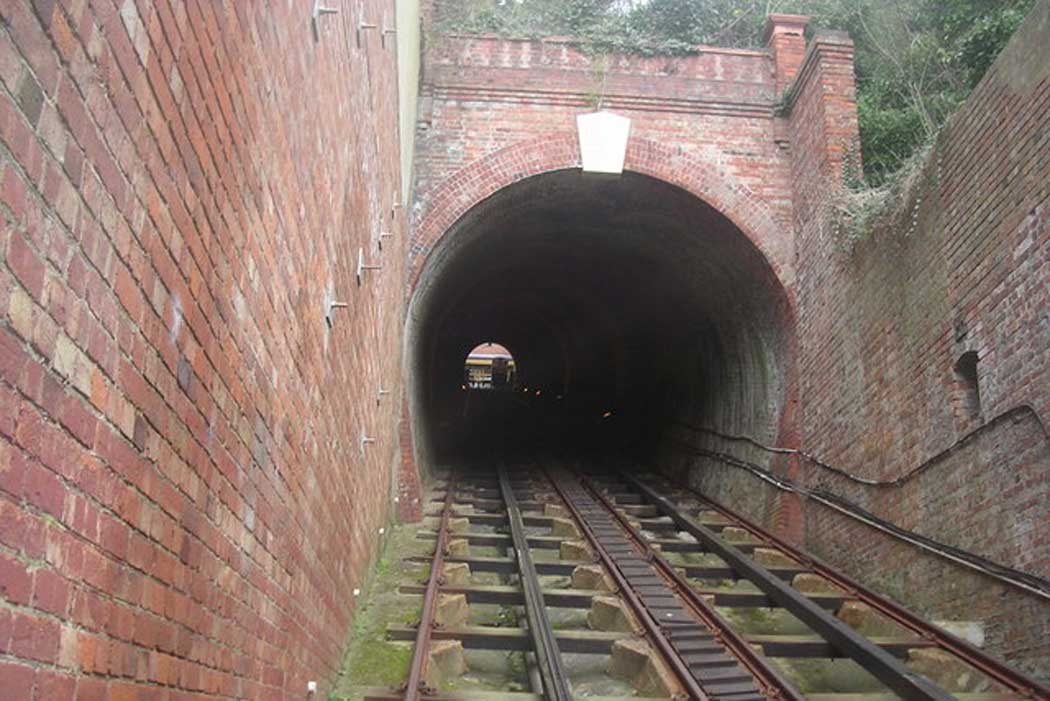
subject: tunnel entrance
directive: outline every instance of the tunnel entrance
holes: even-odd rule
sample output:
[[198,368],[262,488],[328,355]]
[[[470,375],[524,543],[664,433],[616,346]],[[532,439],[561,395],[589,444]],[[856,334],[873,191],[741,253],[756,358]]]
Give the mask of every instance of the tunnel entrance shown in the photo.
[[[793,321],[787,294],[762,253],[729,218],[692,194],[660,180],[631,172],[614,179],[567,170],[534,176],[506,187],[473,207],[441,237],[428,256],[413,291],[406,333],[409,399],[415,456],[422,469],[481,456],[495,459],[539,451],[567,455],[612,453],[643,461],[653,460],[669,428],[679,421],[775,443],[783,429],[791,375]],[[475,392],[465,380],[464,357],[492,338],[514,349],[514,392]]]

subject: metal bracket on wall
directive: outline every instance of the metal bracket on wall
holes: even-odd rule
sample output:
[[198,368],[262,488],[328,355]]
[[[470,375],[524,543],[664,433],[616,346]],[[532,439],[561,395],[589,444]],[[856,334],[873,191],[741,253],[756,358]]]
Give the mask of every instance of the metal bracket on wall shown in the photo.
[[[358,23],[356,33],[357,49],[362,48],[362,32],[366,30],[378,29],[378,24],[367,22],[362,18]],[[364,7],[359,4],[360,14],[363,18],[364,12]]]
[[378,407],[381,401],[383,396],[386,396],[390,394],[390,391],[382,388],[380,388],[377,393],[376,402]]
[[349,308],[350,304],[347,302],[334,301],[329,294],[326,294],[324,316],[327,327],[330,329],[334,326],[334,311],[337,309],[344,309]]
[[378,240],[378,244],[381,251],[383,248],[383,243],[386,238],[392,238],[396,235],[394,233],[381,231]]
[[339,13],[339,8],[325,6],[321,4],[322,0],[314,0],[311,15],[311,22],[312,30],[315,41],[319,41],[319,20],[324,15]]
[[367,436],[366,432],[362,431],[360,439],[360,448],[363,455],[366,451],[367,445],[376,443],[376,438]]
[[359,286],[362,284],[365,271],[372,271],[370,270],[378,271],[382,269],[382,265],[365,265],[364,258],[363,249],[359,247],[358,259],[356,273],[357,282]]
[[388,36],[396,36],[397,30],[394,28],[390,28],[384,27],[381,32],[381,43],[384,49],[386,48]]
[[395,218],[398,210],[403,208],[402,202],[395,200],[391,206],[391,218]]

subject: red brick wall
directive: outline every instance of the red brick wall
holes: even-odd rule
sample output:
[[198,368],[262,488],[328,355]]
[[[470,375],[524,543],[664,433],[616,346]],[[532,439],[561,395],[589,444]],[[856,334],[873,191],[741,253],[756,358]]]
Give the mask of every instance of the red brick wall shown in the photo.
[[[824,72],[824,93],[802,91],[793,110],[799,219],[799,330],[803,444],[807,451],[863,477],[890,480],[926,464],[925,472],[898,488],[864,488],[810,468],[805,480],[824,485],[904,527],[1038,575],[1050,576],[1050,446],[1045,428],[1050,412],[1050,167],[1047,119],[1050,109],[1050,61],[1045,44],[1050,8],[1041,2],[1000,60],[943,132],[910,191],[900,198],[901,215],[855,238],[829,224],[821,194],[834,188],[842,158],[820,164],[806,143],[821,143],[843,123],[839,98],[849,94],[843,78]],[[932,617],[984,621],[990,650],[1042,676],[1050,675],[1050,609],[1046,603],[881,536],[856,523],[814,505],[806,511],[807,546]],[[970,417],[959,401],[954,365],[966,351],[977,351],[982,412]],[[848,149],[848,140],[832,135],[831,142]],[[803,176],[820,171],[830,180]]]
[[[776,78],[770,53],[714,48],[693,56],[670,58],[613,57],[599,64],[564,41],[520,41],[480,36],[437,36],[430,44],[424,66],[424,91],[417,142],[417,174],[413,256],[428,250],[433,241],[419,239],[440,236],[464,210],[445,205],[450,193],[470,206],[496,189],[538,172],[537,164],[549,161],[542,144],[569,141],[575,150],[575,115],[593,111],[600,96],[604,107],[632,118],[632,141],[648,141],[661,146],[660,174],[678,180],[705,178],[738,190],[748,203],[723,209],[730,218],[757,213],[776,224],[775,240],[767,241],[773,263],[789,288],[793,277],[792,195],[789,181],[790,157],[776,144],[774,111]],[[546,169],[575,167],[578,161],[564,158]],[[428,218],[443,218],[438,234],[431,233]],[[514,146],[518,160],[494,157]],[[477,168],[485,161],[492,166],[486,173]]]
[[[0,699],[304,699],[307,679],[330,680],[339,660],[359,584],[386,516],[396,460],[405,227],[390,211],[399,185],[394,54],[371,33],[357,49],[352,11],[323,18],[318,42],[311,35],[308,3],[226,3],[132,0],[6,1],[0,4],[0,650]],[[358,246],[385,268],[353,282]],[[326,293],[348,303],[328,331],[323,317]],[[393,10],[377,0],[364,3],[369,20]],[[363,453],[358,439],[365,433],[377,439]],[[381,228],[398,234],[378,249]]]

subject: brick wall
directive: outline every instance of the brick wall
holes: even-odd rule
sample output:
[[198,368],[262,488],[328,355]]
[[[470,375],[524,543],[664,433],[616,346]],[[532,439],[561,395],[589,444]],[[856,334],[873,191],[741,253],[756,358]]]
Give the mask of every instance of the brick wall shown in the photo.
[[[0,4],[0,612],[0,697],[7,699],[303,699],[308,679],[329,680],[338,663],[353,608],[351,590],[360,582],[385,518],[396,461],[405,226],[391,207],[399,192],[395,53],[371,31],[354,40],[358,20],[392,24],[392,8],[373,0],[322,19],[317,41],[311,34],[308,3],[226,3],[131,0],[6,0]],[[354,272],[358,248],[384,268],[356,286]],[[326,296],[348,303],[328,330],[324,318]],[[396,233],[379,251],[380,229]],[[361,435],[377,439],[362,451]]]
[[[831,226],[820,193],[832,190],[840,177],[842,158],[816,162],[806,143],[827,143],[844,118],[833,111],[849,90],[843,79],[825,71],[822,91],[801,91],[793,113],[799,222],[799,324],[803,446],[825,460],[866,478],[891,480],[923,465],[925,471],[898,488],[866,489],[811,469],[804,475],[905,527],[1043,577],[1050,575],[1050,447],[1045,427],[1050,405],[1050,204],[1047,117],[1050,112],[1050,62],[1045,42],[1050,6],[1041,2],[998,62],[949,124],[900,201],[900,214],[858,237]],[[806,521],[808,547],[934,618],[976,619],[985,622],[989,649],[1028,670],[1050,676],[1050,607],[1037,599],[873,533],[870,529],[811,505]],[[975,414],[963,399],[955,362],[966,352],[977,352],[981,411]],[[829,143],[848,150],[849,140],[834,134]]]
[[[792,204],[789,156],[776,144],[774,110],[778,98],[772,55],[765,51],[710,49],[694,56],[649,58],[616,56],[598,62],[561,40],[524,41],[482,36],[437,36],[429,44],[424,65],[423,96],[417,140],[417,168],[414,238],[419,239],[435,209],[446,219],[441,233],[454,221],[439,210],[446,204],[438,199],[450,187],[476,197],[534,173],[531,163],[544,158],[542,144],[569,141],[575,154],[575,116],[601,106],[632,118],[632,140],[658,143],[666,155],[662,168],[679,173],[678,179],[702,174],[731,183],[748,198],[748,204],[726,213],[735,216],[749,210],[760,211],[778,226],[769,247],[781,249],[782,269],[778,271],[790,287],[793,267]],[[481,174],[471,168],[512,147],[524,151],[516,162],[508,158]],[[549,168],[575,167],[578,162],[566,158]],[[412,254],[426,253],[428,241]]]

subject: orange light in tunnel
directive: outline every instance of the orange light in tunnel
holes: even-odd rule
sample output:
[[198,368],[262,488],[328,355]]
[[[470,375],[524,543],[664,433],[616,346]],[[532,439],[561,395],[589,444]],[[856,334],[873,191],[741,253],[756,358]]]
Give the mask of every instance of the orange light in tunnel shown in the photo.
[[612,415],[612,412],[610,411],[606,411],[602,416],[603,419],[608,418]]

